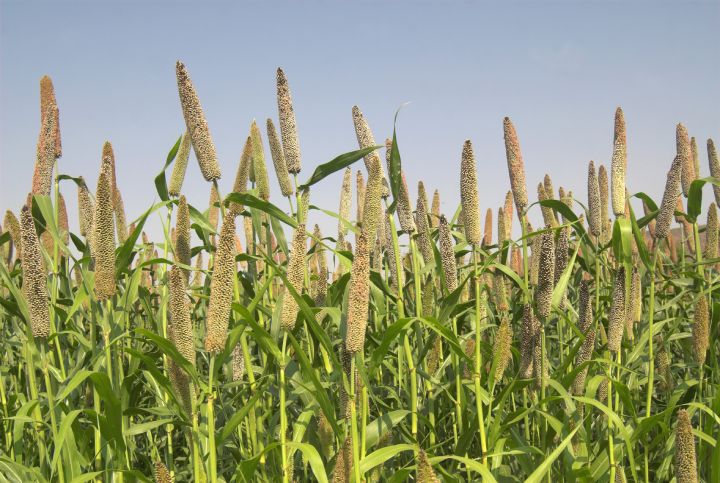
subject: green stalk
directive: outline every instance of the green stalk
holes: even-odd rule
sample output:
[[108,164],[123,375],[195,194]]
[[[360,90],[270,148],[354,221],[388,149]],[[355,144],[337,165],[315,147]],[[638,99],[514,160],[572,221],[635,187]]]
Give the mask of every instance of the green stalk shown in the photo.
[[210,483],[217,483],[217,457],[215,445],[215,428],[214,405],[213,375],[215,367],[215,355],[211,353],[210,358],[208,381],[208,391],[206,404],[208,435],[207,439],[208,455],[208,473]]
[[351,407],[351,426],[352,438],[353,460],[353,470],[356,482],[361,482],[360,461],[358,439],[357,411],[355,399],[355,387],[356,383],[355,378],[355,372],[356,356],[353,356],[351,360],[351,368],[349,381],[350,383],[350,390],[349,394]]
[[412,355],[412,351],[407,333],[407,331],[403,336],[403,343],[409,371],[410,393],[411,423],[411,433],[413,438],[417,443],[418,417],[417,386],[417,374],[416,369]]
[[[655,300],[655,274],[659,240],[654,241],[652,263],[650,267],[650,288],[648,314],[649,322],[648,359],[648,382],[646,398],[646,410],[645,417],[648,418],[651,416],[651,411],[654,375],[653,331],[654,322]],[[644,453],[645,479],[646,483],[649,483],[649,448],[646,443]]]
[[486,439],[483,406],[481,398],[481,370],[482,366],[481,339],[481,333],[480,329],[481,323],[481,310],[480,281],[478,267],[478,254],[477,249],[473,246],[473,256],[475,295],[475,335],[476,339],[475,348],[475,354],[474,381],[476,397],[476,406],[481,446],[482,463],[487,466],[487,444]]
[[285,385],[286,350],[287,338],[287,331],[283,331],[283,339],[280,365],[279,370],[280,384],[279,382],[280,405],[280,432],[282,471],[282,479],[283,483],[288,483],[289,479],[287,468],[288,463],[287,456],[286,438],[287,426],[286,402]]
[[[41,341],[40,347],[41,349],[41,360],[42,368],[46,389],[46,395],[48,402],[48,410],[50,414],[51,428],[52,433],[55,444],[59,441],[57,429],[57,423],[55,411],[55,405],[53,391],[48,369],[49,359],[46,353],[45,345],[48,341]],[[62,464],[57,472],[60,483],[64,483],[65,479],[64,470]]]
[[[30,342],[32,339],[32,335],[28,335],[28,339],[25,344],[25,359],[28,376],[28,387],[31,400],[39,402],[38,393],[38,388],[35,376],[35,369],[33,361],[33,354]],[[35,420],[35,430],[37,434],[37,440],[41,464],[47,461],[47,451],[44,438],[43,421],[38,403],[33,410],[33,416]]]

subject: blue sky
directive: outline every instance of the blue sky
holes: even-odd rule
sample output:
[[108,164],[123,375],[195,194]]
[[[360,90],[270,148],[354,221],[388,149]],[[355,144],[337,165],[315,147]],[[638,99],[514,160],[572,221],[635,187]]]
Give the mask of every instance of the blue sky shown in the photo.
[[[530,193],[547,171],[556,185],[572,189],[579,200],[586,201],[586,173],[589,160],[609,164],[612,147],[613,114],[617,105],[624,108],[628,127],[629,190],[643,191],[660,200],[665,176],[675,152],[674,125],[683,121],[700,146],[702,173],[708,175],[705,140],[720,137],[720,2],[483,2],[461,1],[417,2],[111,2],[26,2],[2,0],[0,4],[0,208],[18,210],[30,187],[39,123],[39,78],[46,73],[53,78],[60,110],[63,139],[62,173],[84,176],[94,188],[103,141],[110,140],[115,148],[119,184],[130,220],[140,215],[155,199],[153,179],[173,143],[184,129],[174,73],[177,58],[186,63],[205,110],[223,171],[221,190],[229,191],[251,120],[277,116],[275,97],[275,68],[283,66],[293,93],[303,158],[302,181],[317,165],[357,147],[351,117],[352,104],[360,105],[379,141],[391,135],[394,110],[410,100],[399,116],[398,137],[408,182],[413,193],[418,180],[424,180],[429,191],[440,188],[443,212],[452,213],[458,201],[459,163],[463,140],[472,139],[478,164],[481,209],[498,209],[509,187],[502,134],[502,118],[509,115],[517,127],[525,159]],[[206,208],[210,186],[203,180],[192,156],[184,189],[191,204]],[[311,195],[314,204],[337,210],[340,174],[324,180]],[[72,220],[76,221],[75,185],[62,185]],[[334,234],[335,222],[317,213],[314,218],[329,236]],[[274,185],[272,201],[285,209],[287,205]]]

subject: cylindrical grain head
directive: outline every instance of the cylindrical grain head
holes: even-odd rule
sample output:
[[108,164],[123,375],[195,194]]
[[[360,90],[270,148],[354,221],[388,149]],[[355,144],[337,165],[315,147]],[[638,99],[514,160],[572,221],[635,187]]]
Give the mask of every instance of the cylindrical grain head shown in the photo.
[[441,262],[445,279],[445,284],[449,292],[453,292],[458,287],[457,269],[454,248],[454,241],[446,218],[441,214],[439,226],[439,241]]
[[542,236],[542,243],[540,249],[540,253],[538,277],[538,282],[535,291],[535,298],[536,308],[538,316],[544,319],[548,317],[551,311],[552,295],[555,277],[554,273],[555,269],[555,243],[553,233],[549,229]]
[[61,138],[60,134],[59,115],[54,87],[51,78],[45,74],[40,81],[40,96],[41,126],[47,115],[53,116],[54,130],[53,140],[54,154],[55,158],[60,158],[62,155]]
[[501,323],[496,335],[493,352],[497,360],[495,368],[495,382],[496,384],[502,377],[512,357],[511,348],[513,334],[509,318],[508,316],[503,316]]
[[[707,147],[710,175],[715,178],[720,178],[720,160],[719,160],[716,148],[712,139],[707,139]],[[713,184],[713,188],[716,202],[720,206],[720,186],[714,185]]]
[[513,209],[513,199],[512,192],[508,191],[506,194],[505,201],[503,208],[503,212],[505,219],[505,231],[506,229],[505,238],[509,240],[512,238]]
[[101,158],[102,162],[107,162],[108,165],[107,169],[109,174],[109,178],[112,192],[114,192],[117,186],[116,177],[116,164],[113,146],[109,141],[105,141],[103,145]]
[[611,163],[611,176],[612,204],[613,212],[616,217],[624,217],[625,211],[626,181],[626,160],[624,147],[617,140],[614,145]]
[[609,218],[608,210],[609,200],[609,184],[607,171],[604,165],[600,165],[598,169],[598,181],[600,197],[600,209],[601,219],[604,226],[607,222]]
[[690,142],[692,163],[694,170],[695,179],[700,178],[700,168],[699,155],[698,151],[697,144],[695,137],[691,137]]
[[179,148],[175,157],[173,168],[168,186],[168,193],[172,196],[176,197],[180,195],[185,176],[191,148],[191,140],[188,130],[182,136]]
[[92,229],[94,206],[88,187],[83,177],[81,175],[78,187],[78,202],[79,218],[80,232],[81,236],[88,237],[91,235]]
[[233,350],[232,359],[232,381],[240,381],[243,379],[245,372],[245,363],[242,351],[242,348],[240,344],[237,344]]
[[622,265],[617,271],[614,281],[610,312],[608,319],[608,332],[607,336],[608,342],[608,348],[611,352],[616,353],[620,350],[626,318],[625,293],[626,282],[625,279],[625,269]]
[[32,194],[49,196],[50,194],[53,181],[53,171],[56,159],[55,154],[55,117],[52,113],[52,106],[48,108],[48,112],[43,120],[37,146],[36,158],[32,182]]
[[637,267],[633,267],[631,280],[630,299],[628,307],[628,318],[636,323],[641,321],[642,313],[642,285],[640,273]]
[[344,172],[342,185],[341,186],[339,209],[338,213],[339,217],[338,224],[338,231],[339,235],[346,235],[348,231],[348,227],[347,224],[350,223],[350,214],[352,198],[352,172],[350,167],[347,167]]
[[506,239],[506,232],[504,211],[502,207],[498,208],[497,221],[497,232],[498,230],[497,239],[498,249],[501,248]]
[[123,244],[127,238],[127,226],[124,205],[124,203],[119,189],[115,189],[113,199],[113,204],[115,219],[118,243]]
[[357,210],[356,217],[356,223],[361,223],[363,216],[363,212],[365,200],[365,184],[364,177],[361,171],[359,169],[356,174],[356,206]]
[[[181,194],[178,204],[178,211],[176,221],[176,236],[174,245],[176,262],[189,266],[191,263],[191,238],[189,208],[185,196]],[[185,276],[185,282],[187,283],[189,276],[189,269],[181,269]]]
[[460,180],[460,189],[461,201],[464,219],[466,240],[473,245],[479,245],[481,240],[480,215],[476,164],[471,141],[466,139],[463,147],[461,159]]
[[698,483],[698,478],[695,445],[693,430],[689,415],[685,409],[679,409],[677,415],[675,433],[675,474],[677,483]]
[[252,165],[252,143],[251,138],[249,135],[246,139],[238,166],[238,168],[234,182],[233,188],[233,192],[239,193],[243,193],[247,191],[249,179],[250,179],[250,172]]
[[403,231],[410,234],[414,233],[416,230],[415,223],[413,219],[412,210],[408,187],[406,181],[404,172],[401,171],[401,178],[397,208],[398,217],[400,226]]
[[439,191],[436,189],[434,192],[432,201],[431,212],[431,224],[432,228],[436,229],[439,225],[440,211],[440,198]]
[[[541,210],[543,218],[543,221],[546,226],[553,227],[557,226],[557,220],[554,212],[552,208],[541,205]],[[538,197],[538,201],[542,202],[549,199],[545,187],[543,183],[538,183],[537,189]]]
[[[360,110],[358,106],[352,106],[352,112],[353,122],[359,147],[362,149],[377,145],[373,134],[363,114]],[[371,168],[371,160],[376,159],[380,160],[379,156],[375,150],[365,156],[364,160],[366,168],[369,172]],[[391,140],[389,144],[386,142],[386,158],[389,168],[390,162]],[[380,165],[381,177],[385,180],[385,174],[381,162]],[[385,188],[383,188],[383,198],[388,195]]]
[[554,193],[554,189],[553,184],[551,178],[549,174],[545,174],[543,180],[543,185],[545,193],[545,199],[552,200],[556,199],[555,198]]
[[660,208],[656,220],[655,236],[656,240],[662,239],[668,236],[676,202],[680,191],[680,177],[682,166],[682,159],[678,156],[676,156],[667,175],[665,188]]
[[539,324],[535,317],[531,304],[525,304],[523,308],[522,329],[521,333],[520,352],[521,357],[520,366],[519,377],[523,379],[528,379],[532,377],[533,371],[533,354],[536,338],[538,331]]
[[351,270],[347,315],[347,325],[345,343],[345,348],[349,353],[354,354],[362,351],[365,343],[365,334],[367,325],[369,297],[369,278],[370,266],[368,241],[363,233],[356,240],[355,252]]
[[705,259],[713,259],[718,257],[718,214],[716,205],[714,202],[709,205],[705,230]]
[[185,121],[192,143],[202,174],[206,181],[218,180],[221,176],[221,171],[217,159],[216,151],[200,101],[184,64],[179,61],[176,64],[176,73],[179,95]]
[[163,462],[158,461],[155,463],[154,474],[155,483],[174,483],[174,479],[173,477]]
[[20,223],[14,214],[11,210],[7,210],[4,217],[3,222],[5,229],[9,234],[15,251],[15,257],[18,259],[22,258],[22,244]]
[[367,239],[369,246],[374,246],[376,236],[383,212],[381,204],[382,184],[382,177],[380,160],[375,158],[370,161],[370,170],[368,176],[368,182],[366,187],[361,228]]
[[[566,226],[561,228],[560,228],[556,242],[555,259],[554,281],[554,285],[558,284],[561,277],[568,264],[570,226]],[[561,300],[560,307],[563,308],[565,295],[563,292],[563,297]]]
[[428,459],[426,454],[421,448],[418,453],[417,463],[416,478],[417,483],[440,483],[440,481],[437,477],[433,469],[431,464]]
[[601,233],[602,221],[600,191],[597,175],[595,169],[594,161],[590,161],[588,169],[588,222],[591,234],[596,237],[599,237]]
[[191,308],[189,304],[189,300],[186,294],[186,279],[182,269],[178,267],[174,267],[170,270],[169,285],[169,301],[170,315],[168,333],[170,339],[180,354],[195,367],[195,350],[193,334],[193,324],[191,318]]
[[98,300],[105,300],[113,296],[116,292],[115,277],[115,233],[113,199],[109,173],[110,166],[107,157],[103,162],[96,190],[96,198],[93,227],[92,245],[94,249],[93,257],[95,261],[95,293]]
[[279,117],[280,130],[282,142],[282,147],[288,172],[295,174],[299,173],[301,169],[301,155],[299,145],[295,115],[289,86],[285,75],[282,69],[278,67],[277,72],[277,98]]
[[695,306],[694,320],[692,333],[695,362],[701,366],[704,364],[710,341],[709,336],[710,336],[709,329],[710,317],[707,299],[705,296],[701,295],[698,299]]
[[274,125],[271,119],[267,118],[266,125],[269,145],[274,166],[279,185],[283,196],[288,197],[292,195],[294,191],[289,175],[282,146]]
[[418,196],[416,208],[416,215],[415,220],[418,234],[417,241],[418,247],[426,265],[433,260],[432,242],[430,236],[430,230],[428,214],[427,200],[425,195],[425,191],[423,183],[419,181],[418,186]]
[[[292,242],[290,255],[287,267],[287,280],[298,295],[302,295],[305,271],[306,239],[306,228],[304,224],[299,224],[295,230]],[[294,329],[299,309],[299,306],[296,300],[290,292],[286,289],[283,299],[283,303],[281,317],[281,324],[284,329],[290,331]]]
[[685,197],[689,196],[690,185],[695,179],[695,169],[692,157],[692,154],[688,132],[684,125],[680,123],[676,128],[676,143],[677,155],[681,160],[681,176],[682,192]]
[[488,208],[486,212],[484,228],[484,234],[482,244],[484,246],[488,246],[492,245],[493,240],[492,236],[493,230],[493,220],[492,209]]
[[508,117],[505,117],[503,122],[506,156],[511,186],[515,204],[519,218],[522,218],[524,210],[528,205],[528,198],[526,186],[524,163],[522,156],[518,139],[514,126]]
[[70,238],[69,235],[69,227],[68,214],[66,204],[63,195],[59,193],[58,201],[59,199],[58,214],[58,226],[61,238],[64,244],[68,247]]
[[23,251],[22,262],[23,283],[22,290],[27,303],[30,318],[29,323],[33,337],[40,338],[47,338],[50,332],[50,321],[47,282],[47,278],[33,217],[29,208],[24,206],[21,212],[20,226]]
[[210,189],[210,193],[208,205],[208,221],[215,231],[217,231],[219,219],[220,211],[219,205],[220,199],[216,184],[212,183]]
[[264,150],[260,131],[255,121],[252,122],[251,129],[252,159],[258,193],[258,197],[266,201],[268,201],[270,197],[270,192],[268,175],[265,160]]
[[194,267],[194,274],[192,282],[193,286],[202,288],[204,279],[203,278],[203,259],[202,252],[198,252],[196,256],[196,261]]
[[228,323],[230,315],[233,295],[234,279],[236,275],[235,252],[235,213],[230,209],[225,216],[217,245],[211,279],[209,300],[206,318],[206,331],[205,348],[207,352],[217,353],[223,350],[226,342]]

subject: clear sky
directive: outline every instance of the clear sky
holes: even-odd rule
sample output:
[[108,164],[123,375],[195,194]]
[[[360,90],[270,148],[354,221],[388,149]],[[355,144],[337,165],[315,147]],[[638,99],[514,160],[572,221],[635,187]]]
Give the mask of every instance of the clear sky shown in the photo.
[[[0,208],[18,210],[30,188],[39,124],[39,78],[47,73],[54,81],[60,111],[63,148],[62,173],[85,176],[94,191],[103,141],[110,140],[115,148],[119,182],[129,220],[138,217],[156,198],[153,180],[173,143],[184,129],[174,71],[177,58],[186,63],[205,110],[223,171],[221,190],[229,192],[251,120],[277,119],[275,68],[283,66],[293,93],[303,159],[302,182],[318,164],[357,147],[351,116],[352,104],[359,104],[379,141],[392,134],[393,113],[403,102],[412,101],[399,116],[398,140],[411,193],[420,179],[430,191],[440,188],[444,212],[452,213],[458,201],[459,163],[463,140],[472,139],[478,164],[481,210],[499,207],[509,186],[502,133],[502,118],[509,115],[517,127],[524,155],[531,198],[544,173],[551,173],[555,187],[568,187],[585,203],[587,161],[609,164],[612,148],[613,116],[616,105],[624,108],[628,129],[628,189],[645,192],[660,201],[666,173],[675,154],[675,124],[683,121],[700,146],[702,173],[708,175],[706,138],[720,138],[720,2],[476,2],[472,1],[404,2],[142,2],[82,1],[46,3],[0,0]],[[191,204],[206,208],[209,190],[192,156],[184,189]],[[340,174],[327,179],[312,192],[312,203],[337,210]],[[62,186],[76,231],[75,186],[66,181]],[[313,215],[328,235],[334,235],[335,223],[322,215]],[[287,208],[275,184],[271,201]]]

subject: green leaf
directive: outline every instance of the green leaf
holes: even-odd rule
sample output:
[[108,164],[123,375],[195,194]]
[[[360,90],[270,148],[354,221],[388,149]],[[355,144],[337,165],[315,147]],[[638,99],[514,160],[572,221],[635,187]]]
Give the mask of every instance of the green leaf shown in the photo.
[[165,201],[169,200],[169,196],[165,174],[165,171],[174,159],[180,146],[182,134],[171,149],[167,156],[166,161],[161,171],[155,178],[154,183],[158,194],[161,200]]
[[572,256],[553,290],[551,302],[553,308],[557,308],[559,307],[567,288],[572,272],[575,267],[575,260],[580,246],[579,242],[576,246]]
[[298,225],[297,220],[291,217],[275,205],[269,202],[256,197],[249,193],[237,193],[233,192],[226,196],[225,202],[233,202],[260,210],[294,228]]
[[571,441],[576,432],[583,426],[579,423],[563,440],[560,444],[536,469],[525,481],[525,483],[541,483],[545,475],[555,461],[562,453]]
[[366,426],[365,435],[366,433],[366,444],[368,448],[371,448],[396,425],[412,412],[405,410],[394,410],[380,416]]
[[720,179],[709,177],[707,178],[697,179],[691,183],[690,189],[688,194],[687,209],[687,218],[690,223],[695,223],[702,210],[702,189],[705,184],[710,183],[720,187]]
[[308,188],[333,173],[343,169],[352,164],[366,155],[380,148],[382,146],[372,146],[367,148],[345,153],[338,156],[332,160],[317,167],[309,179],[298,188],[301,190]]

